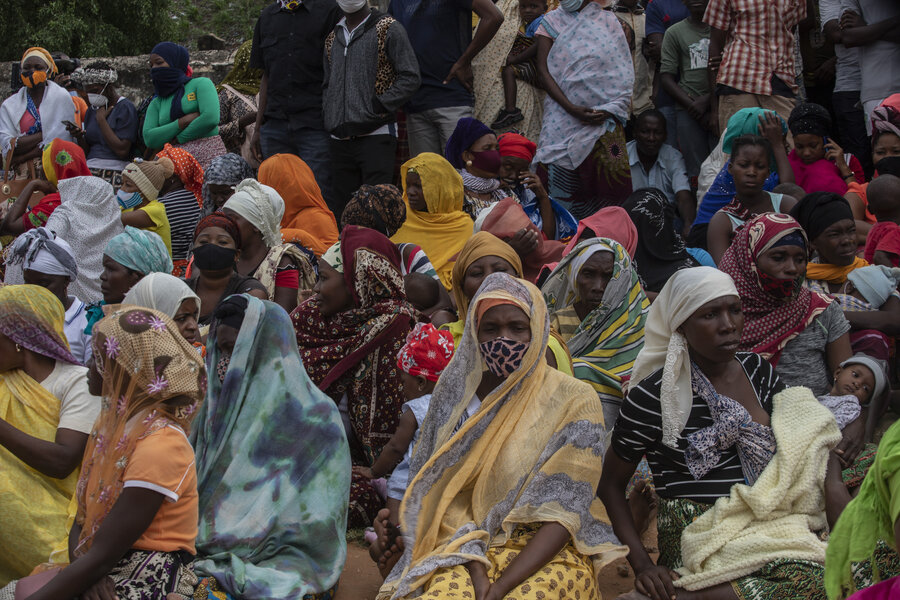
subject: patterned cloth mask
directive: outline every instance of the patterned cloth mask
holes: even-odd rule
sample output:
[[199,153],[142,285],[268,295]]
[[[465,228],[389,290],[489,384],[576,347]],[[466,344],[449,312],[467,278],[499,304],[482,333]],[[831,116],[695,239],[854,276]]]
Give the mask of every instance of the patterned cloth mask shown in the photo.
[[229,354],[223,354],[217,362],[216,367],[216,374],[220,382],[224,382],[230,363],[231,355]]
[[479,344],[481,353],[490,372],[499,378],[506,378],[514,372],[521,366],[523,358],[528,349],[530,344],[516,341],[505,337],[498,337]]

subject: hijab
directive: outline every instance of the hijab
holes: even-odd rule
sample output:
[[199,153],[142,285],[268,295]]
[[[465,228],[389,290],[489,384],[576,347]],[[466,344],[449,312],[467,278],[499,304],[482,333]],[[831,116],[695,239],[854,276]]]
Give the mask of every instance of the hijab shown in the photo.
[[402,193],[396,186],[389,184],[369,185],[364,183],[351,197],[341,216],[341,226],[352,225],[373,229],[389,237],[395,234],[403,224],[406,218],[406,207]]
[[460,319],[464,322],[468,312],[469,300],[462,289],[466,271],[476,261],[487,256],[496,256],[505,260],[515,269],[511,274],[517,277],[523,277],[522,263],[520,259],[511,246],[491,233],[482,231],[475,234],[468,239],[460,251],[452,269],[452,293]]
[[65,311],[59,299],[45,288],[34,285],[10,285],[0,287],[0,332],[16,344],[42,356],[69,364],[80,365],[79,361],[71,354],[70,347],[64,332],[65,318]]
[[184,86],[191,78],[191,70],[189,66],[189,53],[186,48],[172,42],[161,42],[152,48],[151,53],[161,56],[169,66],[165,67],[153,67],[150,74],[156,96],[160,98],[172,98],[170,113],[170,121],[176,121],[185,114],[181,105],[184,92]]
[[251,179],[255,177],[255,172],[241,156],[232,153],[214,157],[205,171],[201,192],[202,198],[202,217],[211,214],[216,210],[210,197],[208,185],[220,185],[234,186],[246,179]]
[[126,226],[124,232],[112,238],[106,246],[103,254],[122,265],[145,275],[156,272],[171,273],[173,266],[170,256],[162,239],[155,233],[130,226]]
[[479,120],[469,117],[463,117],[458,121],[455,129],[447,141],[444,155],[453,167],[457,169],[464,169],[466,166],[461,154],[467,150],[480,138],[494,133],[492,130]]
[[223,210],[232,210],[246,220],[262,234],[264,244],[270,248],[281,245],[282,239],[280,224],[285,211],[284,201],[277,191],[252,179],[247,179],[237,185],[235,193],[223,206]]
[[201,305],[201,300],[184,281],[175,277],[168,273],[155,272],[147,275],[130,289],[123,299],[122,304],[138,306],[157,310],[171,318],[175,317],[183,301],[191,299],[195,300],[199,309]]

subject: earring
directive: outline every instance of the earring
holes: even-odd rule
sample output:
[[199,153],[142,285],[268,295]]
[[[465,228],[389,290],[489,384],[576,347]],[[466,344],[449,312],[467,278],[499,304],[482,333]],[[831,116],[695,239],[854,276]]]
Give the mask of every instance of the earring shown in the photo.
[[19,344],[15,344],[16,352],[19,353],[21,352],[21,348]]
[[467,160],[465,164],[466,164],[467,168],[472,166],[472,162],[471,160]]

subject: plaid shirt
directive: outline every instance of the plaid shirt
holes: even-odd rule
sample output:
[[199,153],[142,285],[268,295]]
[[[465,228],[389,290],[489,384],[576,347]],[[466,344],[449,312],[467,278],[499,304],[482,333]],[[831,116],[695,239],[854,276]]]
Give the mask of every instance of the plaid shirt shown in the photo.
[[795,80],[796,74],[794,60],[794,37],[792,30],[806,15],[806,0],[710,0],[704,19],[705,24],[727,32],[727,40],[717,79],[717,83],[738,89],[743,92],[761,95],[772,95],[771,78],[773,73],[788,85],[796,94],[799,90]]

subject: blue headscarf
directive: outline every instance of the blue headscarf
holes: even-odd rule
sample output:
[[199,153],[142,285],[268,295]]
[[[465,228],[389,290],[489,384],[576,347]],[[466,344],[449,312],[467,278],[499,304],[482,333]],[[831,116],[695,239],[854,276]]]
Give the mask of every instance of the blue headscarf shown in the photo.
[[468,117],[464,117],[459,120],[455,129],[447,142],[445,152],[445,157],[452,165],[455,169],[460,169],[464,168],[465,164],[462,158],[462,153],[467,150],[482,136],[495,133],[481,121]]
[[173,263],[166,247],[161,237],[155,233],[130,226],[126,226],[124,232],[117,235],[110,240],[104,252],[105,255],[128,268],[146,275],[153,272],[171,273],[173,269]]
[[151,77],[156,95],[161,98],[173,97],[170,113],[170,117],[173,122],[185,114],[180,103],[184,94],[184,85],[191,79],[188,73],[189,53],[186,48],[172,42],[161,42],[152,49],[151,54],[159,55],[168,63],[170,67],[157,67],[151,68]]

